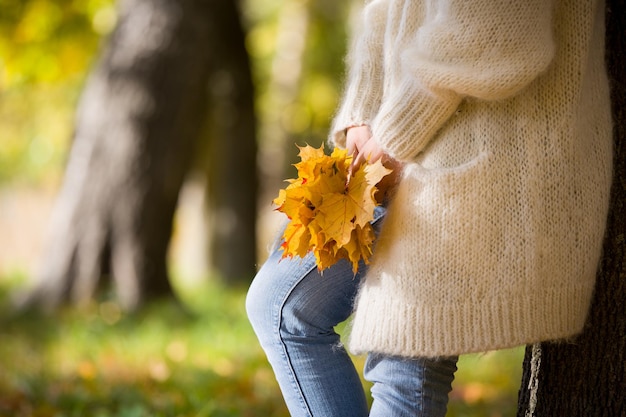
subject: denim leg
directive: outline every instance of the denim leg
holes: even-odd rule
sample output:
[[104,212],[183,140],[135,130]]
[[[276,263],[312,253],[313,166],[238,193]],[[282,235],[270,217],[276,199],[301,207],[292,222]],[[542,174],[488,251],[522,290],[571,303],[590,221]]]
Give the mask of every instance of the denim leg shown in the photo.
[[374,383],[371,390],[374,401],[370,413],[370,417],[444,417],[446,413],[449,393],[456,369],[457,357],[450,357],[433,359],[429,358],[404,358],[371,353],[366,360],[364,375],[365,379]]
[[326,270],[320,275],[316,269],[314,256],[310,255],[302,259],[281,259],[282,251],[275,251],[261,268],[249,289],[246,304],[249,319],[272,366],[291,416],[322,416],[363,417],[368,415],[366,398],[357,372],[349,356],[341,344],[334,327],[348,318],[352,311],[354,298],[359,285],[360,275],[354,276],[349,262],[341,262]]
[[[273,369],[291,415],[297,417],[335,416],[340,417],[368,417],[367,401],[358,374],[350,358],[341,344],[334,327],[349,317],[365,266],[360,264],[358,275],[353,276],[351,265],[346,262],[341,262],[319,274],[316,268],[314,257],[310,254],[303,259],[281,259],[282,252],[278,249],[272,253],[255,278],[248,292],[246,306],[249,319]],[[374,383],[372,394],[374,401],[370,416],[444,416],[456,366],[456,357],[437,361],[425,359],[406,359],[370,353],[366,363],[365,377]],[[378,209],[374,225],[377,230],[385,210]]]

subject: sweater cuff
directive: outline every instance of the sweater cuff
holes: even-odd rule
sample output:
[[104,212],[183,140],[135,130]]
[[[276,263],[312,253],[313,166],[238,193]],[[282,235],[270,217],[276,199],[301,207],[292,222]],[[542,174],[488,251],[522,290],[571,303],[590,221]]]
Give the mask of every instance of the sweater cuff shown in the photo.
[[387,153],[395,159],[406,162],[412,161],[427,145],[440,128],[454,113],[461,102],[462,97],[452,91],[446,90],[431,91],[410,80],[406,80],[404,84],[395,89],[395,95],[385,100],[371,126],[373,136]]
[[[370,82],[360,74],[350,85],[344,94],[344,100],[333,120],[328,139],[329,144],[341,147],[346,147],[346,132],[348,128],[353,127],[367,125],[371,125],[372,119],[378,110],[380,103],[380,88],[374,83]],[[368,74],[375,78],[376,74]]]
[[[348,129],[353,127],[366,126],[370,126],[371,124],[369,121],[356,118],[349,118],[344,121],[340,121],[331,129],[329,138],[328,139],[328,143],[333,147],[346,148],[347,133]],[[360,120],[362,121],[355,121]]]

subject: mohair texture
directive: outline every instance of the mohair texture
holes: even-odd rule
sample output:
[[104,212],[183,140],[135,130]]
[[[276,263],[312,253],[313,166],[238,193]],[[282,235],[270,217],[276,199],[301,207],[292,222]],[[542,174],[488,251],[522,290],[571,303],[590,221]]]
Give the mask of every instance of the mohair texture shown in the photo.
[[572,336],[582,330],[592,294],[606,220],[612,169],[612,148],[609,91],[604,62],[604,4],[591,0],[550,1],[546,0],[374,0],[364,6],[362,26],[348,56],[349,72],[343,100],[334,121],[330,141],[338,146],[345,146],[345,130],[353,125],[369,124],[374,138],[390,155],[407,163],[378,239],[373,260],[357,297],[349,344],[352,352],[380,352],[405,356],[442,356],[489,350]]

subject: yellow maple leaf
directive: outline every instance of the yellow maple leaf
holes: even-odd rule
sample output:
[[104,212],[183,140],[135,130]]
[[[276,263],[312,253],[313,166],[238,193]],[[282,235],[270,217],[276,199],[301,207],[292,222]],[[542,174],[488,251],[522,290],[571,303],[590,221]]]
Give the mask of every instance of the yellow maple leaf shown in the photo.
[[324,223],[324,229],[328,235],[333,237],[340,247],[348,243],[352,238],[352,231],[358,226],[363,228],[373,220],[374,208],[378,205],[374,197],[376,190],[375,185],[385,176],[392,172],[381,164],[378,160],[375,164],[363,164],[354,172],[349,181],[346,188],[343,192],[329,194],[323,198],[322,203],[317,209],[316,219],[320,217],[320,221]]
[[286,180],[289,184],[274,200],[278,210],[286,214],[291,221],[284,232],[283,257],[304,256],[312,250],[320,271],[345,258],[350,262],[356,274],[360,259],[367,263],[372,253],[374,234],[370,223],[373,218],[374,209],[378,204],[375,199],[376,185],[380,180],[391,172],[378,161],[372,164],[364,164],[350,174],[351,158],[344,149],[335,149],[329,156],[323,153],[323,147],[317,148],[306,146],[299,149],[300,162],[294,165],[298,171],[298,178]]
[[369,264],[369,260],[372,255],[372,247],[375,237],[373,229],[369,223],[364,227],[357,226],[353,231],[353,237],[350,242],[345,248],[348,252],[348,257],[352,262],[353,270],[356,274],[358,263],[353,260],[362,259],[365,264]]
[[284,241],[282,246],[284,253],[304,257],[310,249],[310,232],[304,225],[292,221],[287,226],[284,233]]

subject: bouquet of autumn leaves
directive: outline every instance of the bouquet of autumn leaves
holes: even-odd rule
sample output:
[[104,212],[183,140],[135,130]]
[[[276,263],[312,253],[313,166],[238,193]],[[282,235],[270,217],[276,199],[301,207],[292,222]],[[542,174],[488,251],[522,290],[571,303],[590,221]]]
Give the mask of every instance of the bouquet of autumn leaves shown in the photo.
[[301,162],[294,165],[298,172],[298,179],[288,179],[289,185],[280,191],[278,197],[273,200],[277,210],[287,215],[289,222],[284,232],[282,246],[283,258],[296,256],[303,257],[309,252],[313,251],[319,271],[325,269],[342,259],[346,259],[352,264],[353,272],[356,273],[360,259],[367,263],[372,254],[372,246],[375,236],[370,222],[374,219],[374,209],[378,204],[375,197],[377,183],[392,171],[384,167],[380,161],[363,164],[351,170],[352,156],[348,155],[346,149],[335,148],[330,156],[324,154],[323,147],[317,148],[307,146],[298,149]]

